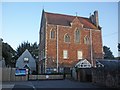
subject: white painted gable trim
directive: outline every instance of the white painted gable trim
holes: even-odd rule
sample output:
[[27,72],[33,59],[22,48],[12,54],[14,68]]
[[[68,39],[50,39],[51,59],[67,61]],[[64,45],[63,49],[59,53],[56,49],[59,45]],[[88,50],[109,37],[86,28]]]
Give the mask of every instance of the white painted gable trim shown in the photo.
[[97,67],[104,67],[104,65],[98,61],[96,61],[97,65]]
[[85,59],[84,60],[80,60],[75,66],[75,67],[80,68],[91,68],[91,66],[90,62]]

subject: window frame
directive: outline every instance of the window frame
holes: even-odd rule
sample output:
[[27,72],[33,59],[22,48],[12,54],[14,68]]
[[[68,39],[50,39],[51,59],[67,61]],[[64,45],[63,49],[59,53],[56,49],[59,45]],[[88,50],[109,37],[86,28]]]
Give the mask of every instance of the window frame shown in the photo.
[[[79,60],[79,59],[83,59],[83,54],[82,51],[80,50],[77,51],[77,58]],[[82,57],[81,58],[79,54],[81,53],[81,55]],[[79,53],[79,52],[81,52]]]
[[68,59],[68,50],[63,50],[63,59]]
[[[50,39],[55,39],[55,30],[51,29],[50,32]],[[53,35],[54,35],[54,36],[53,37]]]
[[[81,36],[80,29],[77,28],[74,33],[75,36],[74,37],[75,43],[80,43],[81,42],[80,38],[81,40]],[[79,30],[79,38],[77,34],[77,33]],[[78,39],[80,40],[77,40]]]
[[28,57],[24,57],[23,60],[24,62],[29,63],[29,58]]
[[64,42],[66,43],[70,43],[70,38],[69,34],[66,33],[64,36]]
[[90,45],[88,44],[90,44],[90,40],[88,36],[86,35],[84,38],[84,44]]

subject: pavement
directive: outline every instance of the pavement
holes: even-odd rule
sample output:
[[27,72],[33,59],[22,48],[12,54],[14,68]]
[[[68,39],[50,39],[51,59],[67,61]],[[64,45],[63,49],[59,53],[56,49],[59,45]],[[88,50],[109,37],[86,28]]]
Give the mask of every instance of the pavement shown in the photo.
[[34,88],[34,86],[33,86],[31,81],[17,81],[13,82],[2,82],[2,90],[9,90],[7,89],[12,90],[14,90],[14,88],[30,88],[28,87]]

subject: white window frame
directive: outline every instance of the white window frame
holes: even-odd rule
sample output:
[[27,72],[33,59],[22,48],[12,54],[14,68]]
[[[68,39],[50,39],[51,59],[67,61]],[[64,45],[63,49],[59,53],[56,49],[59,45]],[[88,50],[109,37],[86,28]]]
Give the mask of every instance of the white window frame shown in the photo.
[[68,50],[63,50],[63,59],[68,59]]
[[77,53],[77,58],[79,59],[83,59],[83,54],[81,50],[78,50]]
[[27,57],[22,58],[24,59],[24,62],[29,62],[29,58]]

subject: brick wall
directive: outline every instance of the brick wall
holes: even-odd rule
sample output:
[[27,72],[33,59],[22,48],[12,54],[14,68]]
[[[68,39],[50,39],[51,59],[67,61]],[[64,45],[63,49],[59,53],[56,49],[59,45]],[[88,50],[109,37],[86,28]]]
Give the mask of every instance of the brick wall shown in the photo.
[[[82,26],[78,24],[74,24],[74,25],[70,27],[66,26],[66,27],[64,26],[60,26],[59,24],[58,29],[58,49],[59,65],[65,64],[64,65],[66,64],[64,63],[70,64],[71,67],[72,65],[72,63],[77,60],[78,60],[77,56],[77,52],[78,50],[82,51],[83,55],[83,58],[85,58],[89,60],[91,63],[90,57],[91,59],[90,53],[91,55],[90,50],[91,49],[90,45],[84,44],[84,37],[87,36],[90,38],[90,31],[89,29],[85,29],[81,27]],[[51,24],[47,25],[47,31],[46,29],[47,33],[47,53],[46,51],[48,59],[47,62],[47,67],[51,67],[51,66],[55,67],[56,63],[57,51],[57,26],[55,25],[49,25]],[[92,30],[92,37],[93,53],[93,57],[94,59],[98,58],[102,58],[102,44],[101,31],[99,30]],[[80,43],[75,43],[74,37],[75,39],[74,33],[76,29],[76,28],[80,28]],[[64,40],[64,36],[66,33],[69,34],[70,38],[70,43],[65,43]],[[54,29],[55,31],[55,39],[50,39],[50,33],[51,29]],[[63,59],[63,50],[68,50],[68,59]]]
[[[73,63],[77,61],[78,61],[77,53],[78,49],[80,51],[82,51],[82,58],[87,59],[90,63],[91,61],[91,45],[92,47],[93,57],[94,61],[96,58],[101,58],[103,57],[102,54],[103,53],[102,48],[102,39],[101,30],[97,30],[101,28],[99,28],[93,25],[93,27],[96,27],[96,29],[94,29],[88,28],[93,24],[86,21],[85,26],[87,25],[88,25],[87,29],[86,27],[84,27],[84,26],[76,16],[74,19],[72,18],[73,21],[72,22],[71,21],[69,26],[65,26],[59,25],[53,20],[49,17],[47,19],[47,14],[45,15],[44,11],[42,17],[41,21],[40,34],[40,39],[41,41],[41,38],[44,38],[42,42],[40,41],[40,48],[39,58],[40,62],[39,66],[41,67],[41,71],[43,69],[52,67],[52,68],[57,66],[57,30],[58,32],[58,53],[59,67],[73,67]],[[80,29],[80,43],[75,43],[75,32],[77,28]],[[64,40],[64,35],[67,34],[70,36],[70,41],[69,43],[65,43]],[[68,52],[68,57],[67,59],[63,59],[63,50],[67,50]],[[51,30],[54,30],[55,32],[55,37],[54,39],[50,39],[50,34]],[[89,40],[89,44],[85,44],[84,41],[84,37],[87,36],[88,36]],[[56,18],[56,17],[53,18],[51,13],[51,15],[49,14],[53,19]],[[45,55],[42,55],[42,52],[45,52]],[[56,24],[49,23],[51,22],[51,21]],[[41,28],[44,26],[44,29]],[[42,34],[43,36],[43,37],[41,36]],[[46,20],[49,19],[48,21]],[[71,18],[70,16],[69,18]],[[92,45],[91,44],[92,41]],[[67,17],[66,18],[67,20]],[[45,58],[42,58],[43,57]]]

